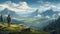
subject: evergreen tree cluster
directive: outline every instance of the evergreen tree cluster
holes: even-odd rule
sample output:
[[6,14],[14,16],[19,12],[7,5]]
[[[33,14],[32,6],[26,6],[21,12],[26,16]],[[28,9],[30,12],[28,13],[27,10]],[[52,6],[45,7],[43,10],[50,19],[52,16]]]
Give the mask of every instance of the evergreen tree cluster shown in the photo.
[[42,31],[46,31],[51,33],[52,34],[60,34],[60,16],[58,19],[54,21],[50,24],[42,29],[44,30]]
[[3,22],[3,17],[1,13],[0,18],[0,22]]

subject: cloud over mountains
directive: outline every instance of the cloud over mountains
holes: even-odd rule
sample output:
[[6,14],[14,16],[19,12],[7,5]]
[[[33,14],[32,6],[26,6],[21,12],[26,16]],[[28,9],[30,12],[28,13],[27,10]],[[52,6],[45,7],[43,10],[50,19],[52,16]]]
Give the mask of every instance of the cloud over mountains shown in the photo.
[[29,12],[28,11],[30,12],[36,10],[33,8],[29,7],[27,3],[25,2],[21,2],[17,4],[15,3],[10,2],[12,1],[7,1],[7,2],[0,4],[0,11],[6,9],[4,8],[8,8],[8,9],[19,13],[20,12],[27,12],[25,11]]
[[[27,2],[19,2],[19,3],[14,3],[15,2],[7,1],[3,3],[0,3],[0,11],[2,11],[2,10],[6,9],[6,8],[12,11],[15,11],[16,13],[21,14],[23,13],[24,14],[24,13],[30,13],[30,12],[33,12],[36,11],[37,8],[39,13],[42,13],[48,10],[52,9],[55,12],[56,11],[60,12],[60,3],[57,4],[56,3],[51,3],[51,2],[42,2],[43,4],[40,4],[40,6],[39,7],[36,6],[36,7],[32,7]],[[49,15],[45,16],[49,18]],[[36,8],[36,7],[38,7]],[[59,15],[59,14],[58,14]],[[39,15],[38,15],[39,16]],[[41,16],[41,15],[40,15]]]

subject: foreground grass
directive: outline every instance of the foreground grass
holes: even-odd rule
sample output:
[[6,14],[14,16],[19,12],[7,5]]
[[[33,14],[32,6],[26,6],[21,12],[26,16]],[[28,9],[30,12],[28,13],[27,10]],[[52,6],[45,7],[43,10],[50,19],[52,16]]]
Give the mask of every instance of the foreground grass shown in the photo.
[[26,26],[17,24],[11,24],[9,28],[7,25],[9,24],[5,23],[0,23],[0,34],[1,32],[5,34],[7,33],[12,34],[50,34],[47,32],[41,32],[34,30],[31,29],[26,31],[26,29],[25,31]]

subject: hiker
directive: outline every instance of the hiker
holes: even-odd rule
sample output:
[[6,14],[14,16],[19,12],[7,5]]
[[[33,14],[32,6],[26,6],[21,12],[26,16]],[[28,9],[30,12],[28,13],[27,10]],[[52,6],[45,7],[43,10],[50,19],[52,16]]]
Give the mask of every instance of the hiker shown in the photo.
[[7,18],[8,27],[10,27],[11,18],[9,14]]

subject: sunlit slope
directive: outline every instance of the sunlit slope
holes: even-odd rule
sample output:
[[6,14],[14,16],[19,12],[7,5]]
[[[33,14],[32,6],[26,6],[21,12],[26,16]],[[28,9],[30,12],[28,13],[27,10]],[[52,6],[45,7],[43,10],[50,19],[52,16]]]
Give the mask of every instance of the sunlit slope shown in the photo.
[[5,31],[20,31],[24,28],[26,27],[26,26],[15,24],[11,24],[9,28],[7,23],[0,23],[0,29],[1,29]]
[[30,27],[24,26],[26,25],[16,24],[11,24],[9,28],[7,23],[0,23],[0,33],[2,30],[3,34],[4,32],[8,33],[9,32],[11,34],[28,34],[26,33],[33,34],[48,34],[50,32],[39,32],[41,31],[34,30],[30,28],[30,31],[28,28]]

